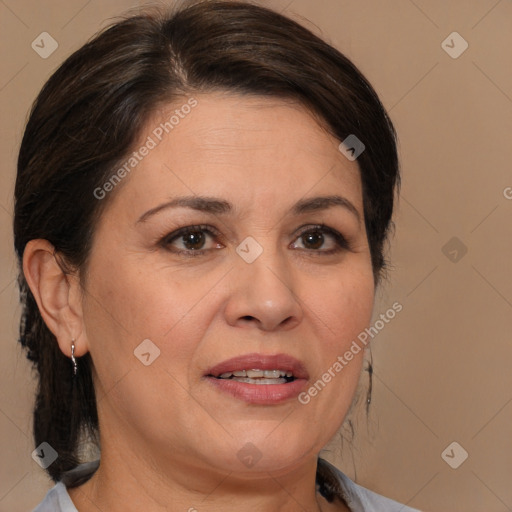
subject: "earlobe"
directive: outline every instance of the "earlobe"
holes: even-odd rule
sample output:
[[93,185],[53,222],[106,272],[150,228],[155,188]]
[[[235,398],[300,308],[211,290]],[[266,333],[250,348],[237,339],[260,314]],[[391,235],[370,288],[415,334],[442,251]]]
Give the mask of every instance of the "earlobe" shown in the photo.
[[75,349],[75,356],[83,356],[87,351],[87,342],[82,335],[83,331],[82,312],[81,306],[73,297],[79,296],[79,279],[72,274],[68,273],[60,261],[52,244],[46,240],[40,239],[28,241],[23,256],[23,272],[28,285],[36,301],[44,322],[57,339],[61,350],[66,356],[71,357],[71,340],[74,339]]

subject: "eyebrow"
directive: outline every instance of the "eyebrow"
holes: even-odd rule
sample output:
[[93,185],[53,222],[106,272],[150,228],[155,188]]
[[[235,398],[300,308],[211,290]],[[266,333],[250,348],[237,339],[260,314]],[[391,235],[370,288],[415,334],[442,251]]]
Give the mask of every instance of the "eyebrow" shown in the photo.
[[[160,212],[171,208],[184,207],[203,212],[217,215],[230,213],[234,211],[234,207],[227,201],[217,198],[201,196],[187,196],[176,198],[155,207],[147,211],[138,219],[136,223],[143,223],[149,218]],[[357,219],[360,224],[361,218],[358,209],[347,199],[338,195],[330,195],[301,199],[290,210],[292,214],[296,215],[325,210],[334,207],[341,207],[352,213]]]

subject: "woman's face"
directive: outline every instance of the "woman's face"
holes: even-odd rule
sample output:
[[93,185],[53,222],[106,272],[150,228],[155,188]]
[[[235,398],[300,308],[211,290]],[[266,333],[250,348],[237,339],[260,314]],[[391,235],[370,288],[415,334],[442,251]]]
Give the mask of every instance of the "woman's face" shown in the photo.
[[[126,459],[142,457],[160,468],[187,467],[245,474],[290,469],[315,456],[336,432],[350,406],[361,370],[362,350],[312,396],[306,392],[335,364],[370,321],[374,295],[373,273],[364,222],[361,181],[357,164],[343,157],[336,140],[327,134],[302,107],[279,100],[217,93],[194,96],[197,104],[187,98],[154,114],[135,149],[137,162],[127,162],[126,171],[98,225],[84,282],[83,330],[77,341],[87,347],[93,357],[103,451],[121,452]],[[268,370],[262,382],[260,373],[239,374],[238,378],[217,378],[242,370]],[[271,369],[294,375],[275,379]],[[178,117],[166,125],[176,109]]]

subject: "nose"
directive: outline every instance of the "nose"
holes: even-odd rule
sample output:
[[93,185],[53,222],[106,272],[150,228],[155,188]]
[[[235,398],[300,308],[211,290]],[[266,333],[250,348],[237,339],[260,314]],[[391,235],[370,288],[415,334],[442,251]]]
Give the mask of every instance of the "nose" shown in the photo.
[[297,283],[293,272],[278,254],[265,252],[251,264],[241,260],[236,262],[236,267],[230,274],[230,295],[225,310],[226,319],[229,325],[247,328],[253,326],[263,331],[286,330],[294,329],[302,320],[303,312],[301,302],[296,293]]

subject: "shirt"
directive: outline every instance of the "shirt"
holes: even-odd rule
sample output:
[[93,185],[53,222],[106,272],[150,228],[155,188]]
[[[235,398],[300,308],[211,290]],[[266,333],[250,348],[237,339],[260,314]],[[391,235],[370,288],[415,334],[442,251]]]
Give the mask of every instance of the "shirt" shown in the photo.
[[[327,463],[338,479],[343,494],[343,498],[352,512],[420,512],[419,510],[408,507],[365,488],[355,483],[337,468]],[[47,493],[44,499],[32,512],[78,512],[71,499],[67,491],[66,485],[75,484],[80,481],[84,484],[99,466],[99,460],[87,463],[81,464],[74,469],[66,473],[61,480],[51,489]]]

